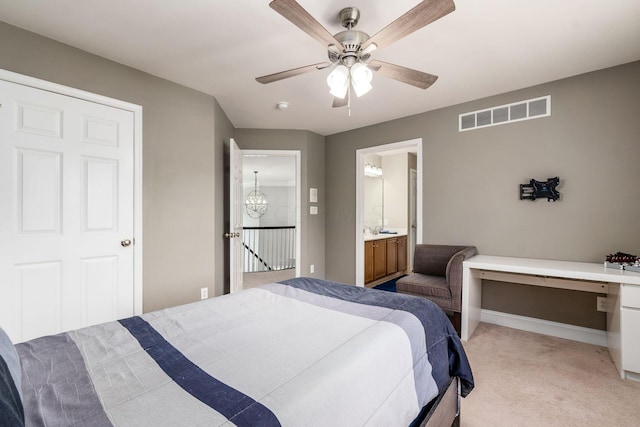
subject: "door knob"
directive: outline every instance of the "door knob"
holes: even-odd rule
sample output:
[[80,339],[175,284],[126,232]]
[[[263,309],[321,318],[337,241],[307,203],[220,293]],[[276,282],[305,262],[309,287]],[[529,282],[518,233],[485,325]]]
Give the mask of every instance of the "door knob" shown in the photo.
[[126,247],[130,246],[132,242],[130,239],[126,239],[121,241],[121,246]]

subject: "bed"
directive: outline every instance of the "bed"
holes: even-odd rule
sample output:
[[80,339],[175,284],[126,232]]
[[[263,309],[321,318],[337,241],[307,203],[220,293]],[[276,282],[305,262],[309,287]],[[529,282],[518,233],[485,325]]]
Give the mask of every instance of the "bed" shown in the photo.
[[298,278],[193,303],[12,345],[4,333],[0,345],[0,405],[0,423],[25,420],[27,425],[68,426],[111,425],[134,426],[188,425],[289,426],[376,426],[445,425],[457,421],[459,395],[465,397],[473,388],[473,375],[458,336],[442,310],[426,299],[307,278]]

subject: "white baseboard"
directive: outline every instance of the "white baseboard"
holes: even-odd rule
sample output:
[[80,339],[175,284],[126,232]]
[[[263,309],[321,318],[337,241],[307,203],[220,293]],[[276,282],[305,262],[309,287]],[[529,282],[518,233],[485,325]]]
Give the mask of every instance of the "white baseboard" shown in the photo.
[[625,371],[625,379],[631,380],[633,381],[640,382],[640,374],[628,371]]
[[547,335],[607,347],[607,335],[606,331],[588,328],[556,322],[528,317],[483,309],[481,311],[481,321],[484,322],[512,328]]

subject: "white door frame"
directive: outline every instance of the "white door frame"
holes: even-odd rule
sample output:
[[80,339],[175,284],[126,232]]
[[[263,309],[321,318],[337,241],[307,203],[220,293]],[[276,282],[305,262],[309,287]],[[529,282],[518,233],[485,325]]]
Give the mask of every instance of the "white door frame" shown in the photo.
[[296,262],[295,273],[296,277],[300,277],[301,267],[301,215],[301,150],[279,150],[257,149],[243,149],[242,152],[243,155],[274,156],[288,156],[295,157],[296,161],[296,225]]
[[[412,168],[409,169],[410,176],[409,189],[409,210],[408,239],[409,243],[408,252],[408,270],[410,273],[413,269],[413,258],[417,236],[417,221],[418,217],[417,212],[418,207],[417,200],[418,192],[417,165],[416,169]],[[412,228],[414,223],[416,224],[416,229]],[[414,186],[414,176],[415,178],[415,189]]]
[[364,162],[365,155],[374,154],[387,151],[417,148],[417,216],[416,243],[422,243],[422,138],[409,140],[356,150],[356,216],[355,239],[356,250],[355,275],[355,284],[360,287],[364,287]]
[[133,237],[134,275],[133,281],[134,285],[134,315],[143,314],[143,283],[142,260],[143,247],[142,232],[142,106],[137,105],[73,88],[5,70],[0,69],[0,80],[35,88],[91,102],[132,112],[134,119],[134,229]]

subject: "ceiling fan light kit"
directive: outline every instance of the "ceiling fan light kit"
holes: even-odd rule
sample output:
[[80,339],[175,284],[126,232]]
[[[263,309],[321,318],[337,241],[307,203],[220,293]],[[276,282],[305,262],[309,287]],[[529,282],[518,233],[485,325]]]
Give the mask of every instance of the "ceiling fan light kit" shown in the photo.
[[330,94],[336,97],[341,99],[345,97],[347,93],[349,82],[349,70],[346,66],[342,65],[338,65],[330,73],[327,78],[327,83],[330,88]]
[[347,94],[350,83],[358,98],[373,89],[371,83],[373,75],[372,71],[363,64],[358,62],[350,68],[340,64],[336,66],[327,78],[327,83],[330,89],[330,93],[335,97],[343,99]]
[[294,0],[273,0],[269,6],[296,26],[327,47],[327,53],[330,63],[320,63],[297,68],[256,78],[258,82],[265,84],[321,69],[334,67],[327,78],[327,83],[334,98],[333,107],[348,106],[350,114],[350,86],[358,98],[373,89],[371,84],[374,72],[386,77],[423,89],[430,87],[438,78],[434,75],[396,65],[374,60],[371,56],[373,52],[408,35],[455,10],[454,0],[424,0],[371,37],[367,33],[352,29],[357,25],[360,18],[360,11],[354,7],[343,8],[339,13],[341,23],[346,30],[332,35],[300,5]]
[[351,82],[355,92],[358,97],[359,97],[369,92],[372,88],[371,82],[373,77],[373,72],[365,65],[361,61],[352,66],[350,70]]

